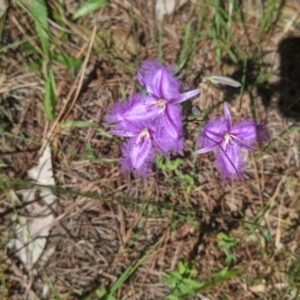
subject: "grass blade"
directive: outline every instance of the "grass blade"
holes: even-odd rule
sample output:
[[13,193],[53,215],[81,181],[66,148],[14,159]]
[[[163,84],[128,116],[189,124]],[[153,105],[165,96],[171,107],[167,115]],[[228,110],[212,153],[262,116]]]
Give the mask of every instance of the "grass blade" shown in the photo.
[[91,127],[95,125],[93,122],[87,121],[77,120],[79,121],[68,121],[60,124],[60,128],[63,129],[81,128]]
[[49,39],[49,35],[48,16],[48,12],[47,8],[46,1],[42,0],[33,0],[32,3],[32,14],[34,18],[36,30],[39,36],[41,43],[43,52],[47,59],[50,61],[51,55],[50,56]]
[[133,265],[126,269],[126,270],[118,279],[111,288],[109,292],[109,296],[112,296],[122,285],[137,269],[148,257],[162,242],[162,239],[160,239],[146,252],[144,256],[143,256],[138,260],[136,264]]
[[190,44],[191,28],[191,22],[184,24],[184,30],[183,28],[184,33],[184,37],[183,42],[182,49],[180,53],[176,69],[175,73],[179,72],[182,69],[186,62],[188,58],[188,57],[187,53],[190,48]]
[[100,8],[105,7],[108,3],[108,1],[106,0],[90,0],[88,1],[87,1],[75,12],[73,16],[73,20],[75,20],[83,16],[95,11]]
[[56,85],[55,80],[54,73],[52,69],[50,69],[48,75],[48,77],[46,83],[46,91],[44,101],[44,105],[45,113],[47,117],[50,121],[54,121],[55,119],[55,114],[56,94]]

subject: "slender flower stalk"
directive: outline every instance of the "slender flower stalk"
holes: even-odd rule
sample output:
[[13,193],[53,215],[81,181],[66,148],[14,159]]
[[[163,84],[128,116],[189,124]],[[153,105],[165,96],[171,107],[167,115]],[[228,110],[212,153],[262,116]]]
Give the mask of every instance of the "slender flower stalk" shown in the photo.
[[257,150],[252,146],[254,142],[261,142],[269,140],[269,133],[266,127],[261,124],[257,125],[252,120],[244,120],[234,125],[232,123],[232,118],[227,104],[225,102],[224,107],[224,111],[225,119],[216,119],[207,123],[199,137],[198,144],[200,148],[196,153],[201,154],[211,151],[216,150],[216,162],[218,170],[222,173],[222,177],[225,179],[233,178],[238,179],[242,179],[245,169],[245,157],[242,149],[253,151]]

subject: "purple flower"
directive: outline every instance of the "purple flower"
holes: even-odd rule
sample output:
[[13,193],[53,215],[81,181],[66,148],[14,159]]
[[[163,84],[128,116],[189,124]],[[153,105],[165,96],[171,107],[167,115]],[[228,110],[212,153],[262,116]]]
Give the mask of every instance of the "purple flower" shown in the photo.
[[140,122],[129,122],[125,123],[123,122],[117,125],[116,129],[109,131],[109,133],[117,136],[130,138],[125,142],[122,148],[122,159],[121,157],[122,171],[125,172],[134,171],[138,176],[142,177],[146,177],[150,174],[154,160],[155,156],[155,151],[160,151],[163,155],[167,156],[165,149],[160,143],[162,141],[158,139],[162,130],[159,125],[154,126],[151,122],[147,121],[142,121]]
[[149,176],[151,172],[153,163],[155,158],[155,153],[152,136],[148,128],[144,128],[140,133],[134,136],[126,141],[122,148],[122,156],[121,160],[122,168],[122,172],[128,172],[133,171],[139,176],[144,178]]
[[165,151],[171,151],[175,154],[178,153],[182,153],[184,145],[183,136],[183,117],[180,106],[177,105],[195,96],[200,93],[200,89],[196,89],[185,93],[180,93],[181,82],[172,74],[173,68],[164,66],[155,61],[145,61],[136,75],[139,81],[147,91],[154,101],[151,102],[149,98],[147,103],[150,103],[149,110],[158,112],[159,118],[158,122],[163,129],[161,137],[163,141],[161,144]]
[[251,151],[256,151],[256,149],[251,146],[255,142],[261,142],[269,139],[269,134],[267,128],[263,124],[258,125],[250,120],[244,120],[232,126],[232,118],[227,104],[225,102],[224,109],[225,119],[218,119],[208,122],[205,126],[198,140],[198,144],[201,149],[195,152],[199,154],[205,153],[210,151],[217,150],[216,159],[217,167],[222,174],[223,179],[234,178],[242,178],[245,167],[245,158],[242,149],[245,149]]
[[142,177],[146,177],[150,174],[152,165],[155,158],[155,152],[158,151],[167,157],[170,152],[175,153],[182,153],[184,145],[183,120],[182,107],[178,104],[195,96],[200,93],[200,89],[196,89],[185,93],[180,93],[181,82],[172,74],[173,69],[162,65],[157,62],[151,61],[146,61],[137,74],[138,79],[149,94],[145,95],[139,93],[130,97],[126,103],[119,102],[106,114],[105,121],[106,124],[115,124],[115,129],[110,131],[111,134],[127,138],[127,140],[122,148],[122,172],[134,171],[138,175]]

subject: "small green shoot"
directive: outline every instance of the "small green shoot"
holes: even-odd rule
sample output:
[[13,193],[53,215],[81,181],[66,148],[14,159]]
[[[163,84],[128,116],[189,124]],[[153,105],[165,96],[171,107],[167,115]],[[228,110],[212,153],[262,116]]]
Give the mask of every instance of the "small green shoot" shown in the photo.
[[179,261],[178,266],[178,271],[169,272],[167,276],[161,278],[162,282],[172,287],[173,289],[171,293],[164,299],[167,300],[177,300],[183,297],[188,296],[196,296],[196,290],[200,288],[201,284],[191,278],[196,276],[197,274],[193,267],[192,263],[184,263],[183,261]]
[[228,270],[227,266],[218,273],[213,274],[209,277],[203,278],[197,280],[192,278],[197,276],[196,272],[193,268],[193,264],[190,262],[186,264],[181,261],[178,264],[178,271],[169,272],[167,277],[162,277],[162,282],[172,287],[173,289],[169,295],[164,298],[166,300],[178,300],[188,296],[196,296],[197,293],[208,289],[218,285],[225,281],[232,279],[240,274],[240,270]]
[[168,176],[170,180],[169,183],[174,183],[172,184],[178,185],[179,181],[179,184],[186,193],[189,194],[194,186],[195,185],[195,181],[193,176],[192,175],[194,174],[189,174],[180,170],[180,166],[184,164],[184,160],[180,158],[177,159],[173,161],[166,159],[162,156],[158,159],[158,163],[159,169],[166,171],[172,171],[176,173],[176,177],[178,180],[178,182],[173,178],[169,176]]
[[218,247],[225,250],[227,255],[225,262],[227,266],[231,264],[232,262],[236,261],[236,258],[233,251],[235,246],[237,246],[237,243],[235,239],[226,234],[222,232],[220,232],[217,236],[220,240],[218,244]]
[[159,168],[165,171],[173,171],[178,170],[179,166],[183,164],[184,163],[183,159],[177,159],[173,161],[167,160],[164,156],[160,156],[157,162]]
[[87,158],[91,160],[95,160],[96,158],[96,152],[94,148],[91,144],[87,144],[86,146]]

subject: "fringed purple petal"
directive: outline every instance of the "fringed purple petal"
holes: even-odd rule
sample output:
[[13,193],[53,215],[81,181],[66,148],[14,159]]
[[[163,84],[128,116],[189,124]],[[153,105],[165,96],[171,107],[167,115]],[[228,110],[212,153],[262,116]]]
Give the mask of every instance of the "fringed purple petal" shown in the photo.
[[141,68],[137,74],[137,77],[139,81],[145,88],[149,94],[159,99],[163,99],[169,101],[172,99],[178,98],[180,95],[180,82],[172,73],[172,68],[168,68],[156,62],[150,61],[146,61],[141,67]]
[[[117,102],[114,108],[109,111],[104,120],[106,124],[117,124],[116,131],[131,131],[131,126],[136,126],[140,128],[144,126],[145,122],[153,121],[159,117],[163,113],[165,108],[158,105],[158,100],[148,95],[137,94],[128,98],[128,102],[124,104],[120,102]],[[111,132],[112,134],[119,135],[119,134]]]
[[200,148],[213,149],[221,144],[224,139],[225,134],[228,132],[227,122],[224,120],[216,119],[211,121],[205,125],[203,130],[199,137],[198,141],[198,145]]
[[111,134],[123,137],[130,137],[137,136],[145,129],[146,129],[150,132],[151,136],[155,133],[156,127],[151,120],[146,119],[138,122],[122,122],[117,124],[115,129],[110,131]]
[[128,172],[133,171],[139,176],[144,178],[149,176],[151,172],[155,156],[155,152],[153,146],[152,139],[149,137],[145,137],[142,133],[128,140],[122,148],[122,153],[123,157],[121,159],[122,168],[122,172]]
[[230,144],[225,146],[225,143],[223,143],[216,155],[216,162],[218,170],[221,172],[223,180],[224,179],[231,179],[229,178],[238,179],[242,179],[245,166],[244,158],[244,154],[242,153],[241,149],[238,145],[234,143],[230,143]]
[[166,113],[159,118],[156,123],[157,127],[156,138],[161,148],[166,152],[170,151],[174,154],[182,153],[185,144],[184,141],[183,125],[182,120],[183,122],[183,117],[181,112],[181,108],[179,106],[171,105],[167,105]]
[[143,87],[146,87],[146,82],[151,79],[151,77],[160,69],[164,67],[169,74],[170,75],[172,75],[174,68],[172,67],[166,67],[154,60],[148,60],[143,63],[137,73],[137,78],[140,83]]
[[181,130],[175,134],[172,132],[170,133],[167,129],[166,131],[167,125],[166,127],[162,127],[157,133],[155,139],[158,146],[156,146],[157,150],[161,153],[166,156],[169,156],[167,152],[170,152],[175,155],[176,154],[182,154],[185,144],[183,132],[183,130]]
[[124,119],[123,114],[125,110],[125,104],[121,103],[123,102],[118,101],[113,108],[109,110],[104,118],[104,123],[108,125],[120,122]]
[[147,91],[151,96],[155,97],[159,100],[161,99],[165,99],[163,95],[163,85],[165,84],[166,80],[164,77],[166,77],[165,71],[162,68],[158,70],[150,77],[145,77],[144,82],[145,80],[145,87]]
[[266,142],[270,140],[271,138],[271,134],[269,130],[265,121],[264,121],[259,124],[256,125],[256,134],[257,138],[256,141],[260,143],[262,142]]
[[249,120],[244,120],[239,123],[233,126],[234,127],[230,130],[230,134],[235,136],[238,137],[243,144],[251,145],[255,142],[265,142],[269,140],[270,140],[270,133],[265,123],[263,122],[259,124],[255,124],[253,121]]
[[131,121],[138,122],[148,120],[155,120],[163,111],[161,108],[156,105],[157,101],[155,98],[148,96],[143,96],[139,102],[135,103],[136,104],[122,114],[124,115],[123,116],[126,121]]
[[145,84],[146,89],[149,94],[155,97],[158,99],[170,100],[179,96],[180,83],[179,82],[175,77],[169,74],[165,68],[162,68],[158,70],[152,76],[148,76],[144,78]]
[[255,123],[253,121],[249,120],[244,120],[234,125],[230,131],[230,135],[236,136],[238,138],[244,143],[250,144],[250,145],[256,141],[257,139],[257,127]]
[[137,79],[147,91],[151,95],[155,97],[159,100],[161,99],[166,100],[171,104],[176,104],[181,103],[199,94],[201,89],[197,89],[181,94],[180,92],[181,82],[173,74],[173,68],[163,66],[157,62],[153,61],[147,61],[142,64],[140,69],[137,73]]
[[109,110],[104,119],[105,124],[111,124],[118,123],[124,121],[126,115],[130,118],[135,110],[136,105],[137,106],[141,106],[141,100],[145,96],[139,93],[129,97],[128,101],[125,103],[120,102],[122,101],[118,101],[113,108]]

